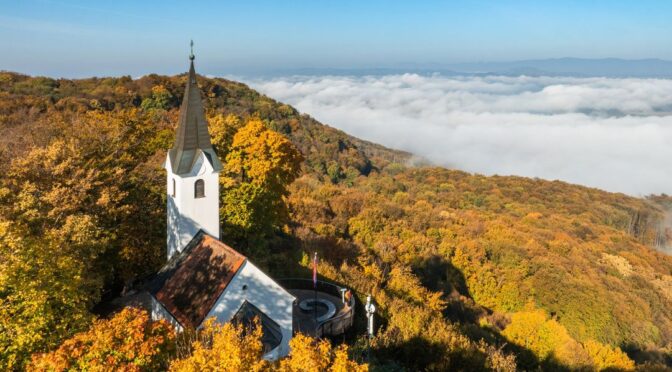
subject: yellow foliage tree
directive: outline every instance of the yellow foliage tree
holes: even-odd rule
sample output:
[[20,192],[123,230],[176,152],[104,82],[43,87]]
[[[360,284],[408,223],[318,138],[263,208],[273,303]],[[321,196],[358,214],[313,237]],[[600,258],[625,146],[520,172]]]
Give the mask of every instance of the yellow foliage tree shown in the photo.
[[192,353],[184,358],[173,361],[170,367],[171,371],[189,372],[212,371],[261,371],[268,370],[270,364],[263,359],[262,329],[258,324],[250,330],[246,330],[243,325],[235,325],[231,323],[220,325],[214,322],[214,318],[209,318],[204,324],[203,328],[196,333],[196,337],[189,347]]
[[26,234],[27,228],[19,224],[0,220],[0,370],[20,369],[34,351],[48,349],[56,345],[60,340],[85,327],[90,319],[89,309],[97,298],[102,282],[101,276],[90,273],[90,262],[95,260],[101,250],[98,230],[92,218],[86,215],[73,215],[66,218],[61,228],[48,229],[40,239]]
[[512,342],[528,349],[542,362],[547,361],[558,362],[568,367],[578,369],[589,367],[599,370],[609,369],[626,370],[634,370],[634,362],[618,348],[613,348],[593,340],[581,344],[571,337],[565,327],[553,319],[550,319],[544,310],[535,309],[528,305],[525,311],[519,312],[512,315],[510,324],[503,330],[503,335]]
[[298,175],[303,157],[296,147],[284,136],[265,127],[262,121],[258,118],[252,118],[234,135],[231,147],[226,159],[226,169],[230,176],[237,178],[242,182],[246,182],[267,187],[276,194],[284,196],[287,192],[287,187]]
[[241,120],[236,116],[232,114],[226,115],[219,114],[208,117],[208,126],[212,143],[217,153],[221,158],[225,158],[233,141],[233,138],[242,125]]
[[[226,171],[221,183],[222,189],[221,213],[225,229],[230,228],[229,235],[246,236],[251,233],[261,235],[269,234],[273,228],[279,226],[287,217],[286,206],[283,198],[288,194],[287,186],[298,177],[303,157],[298,149],[284,136],[265,127],[259,118],[251,118],[233,137],[225,165]],[[226,134],[222,134],[222,141],[225,142]]]
[[540,309],[518,312],[513,314],[511,318],[511,322],[503,332],[503,335],[512,342],[530,350],[541,360],[549,358],[561,345],[570,341],[571,339],[565,328],[553,319],[549,319],[545,311]]
[[205,323],[204,327],[194,334],[197,335],[188,347],[187,356],[173,361],[170,367],[171,371],[187,372],[216,371],[238,372],[247,371],[318,372],[326,371],[339,372],[364,372],[369,370],[367,365],[358,363],[349,359],[347,346],[342,345],[333,349],[329,341],[324,340],[318,341],[305,335],[299,334],[292,338],[290,345],[291,352],[288,357],[274,363],[269,362],[263,359],[262,330],[258,322],[250,329],[246,329],[243,325],[236,325],[231,323],[221,324],[215,323],[214,319],[210,318]]
[[634,362],[623,352],[617,347],[613,348],[595,341],[589,340],[583,344],[584,348],[592,359],[595,368],[600,371],[608,369],[613,370],[626,370],[624,371],[634,370]]
[[319,372],[323,371],[340,372],[363,372],[368,371],[368,365],[355,362],[348,357],[348,349],[346,345],[341,345],[334,349],[327,340],[317,340],[299,333],[290,342],[290,347],[291,351],[288,357],[280,361],[278,370],[284,372]]

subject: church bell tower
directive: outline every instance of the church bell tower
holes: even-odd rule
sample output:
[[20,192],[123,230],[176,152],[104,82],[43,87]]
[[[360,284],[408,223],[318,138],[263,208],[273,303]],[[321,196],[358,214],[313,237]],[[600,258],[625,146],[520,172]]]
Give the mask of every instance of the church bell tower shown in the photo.
[[219,173],[223,167],[211,144],[201,96],[197,83],[194,66],[193,41],[190,57],[190,67],[183,99],[180,110],[175,143],[168,152],[165,164],[167,176],[167,255],[169,260],[174,254],[181,252],[197,233],[200,229],[219,240]]

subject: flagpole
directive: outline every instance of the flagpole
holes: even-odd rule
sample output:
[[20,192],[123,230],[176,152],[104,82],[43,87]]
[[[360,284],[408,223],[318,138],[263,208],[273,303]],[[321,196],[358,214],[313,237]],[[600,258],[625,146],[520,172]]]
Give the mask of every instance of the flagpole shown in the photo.
[[313,275],[314,297],[314,301],[313,305],[314,309],[315,333],[315,337],[318,338],[318,332],[317,311],[317,252],[314,252],[313,267]]

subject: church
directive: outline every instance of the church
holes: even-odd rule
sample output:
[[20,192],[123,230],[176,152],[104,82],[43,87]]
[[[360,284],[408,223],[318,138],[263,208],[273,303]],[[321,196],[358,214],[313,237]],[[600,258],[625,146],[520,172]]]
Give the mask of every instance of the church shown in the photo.
[[179,331],[187,328],[198,329],[205,319],[213,317],[219,322],[237,321],[248,325],[255,317],[261,321],[265,358],[273,360],[288,355],[289,343],[293,333],[293,309],[295,305],[295,297],[258,268],[244,256],[220,240],[219,199],[219,174],[224,168],[212,146],[194,66],[194,56],[192,51],[189,72],[179,116],[175,142],[165,159],[167,200],[167,263],[145,283],[144,290],[149,296],[152,319],[166,319]]

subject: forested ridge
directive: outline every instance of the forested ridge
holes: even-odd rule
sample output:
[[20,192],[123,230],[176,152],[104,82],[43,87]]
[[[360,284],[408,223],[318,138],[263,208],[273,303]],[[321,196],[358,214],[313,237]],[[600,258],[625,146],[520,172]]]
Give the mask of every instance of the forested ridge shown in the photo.
[[[672,199],[664,195],[643,199],[560,182],[517,177],[483,176],[425,165],[411,166],[412,155],[360,140],[320,123],[237,82],[199,77],[214,146],[227,168],[221,179],[222,240],[238,249],[274,277],[309,275],[309,253],[318,251],[320,277],[354,288],[360,301],[370,292],[379,307],[379,330],[368,346],[363,336],[363,318],[343,341],[350,347],[333,349],[315,344],[313,349],[296,346],[323,369],[332,364],[357,369],[356,362],[368,362],[371,370],[546,370],[663,369],[672,364],[672,258],[652,248],[668,245],[672,232],[663,225]],[[0,77],[0,238],[0,369],[59,369],[72,346],[92,348],[91,335],[120,334],[114,323],[92,323],[96,306],[158,268],[165,259],[165,175],[162,165],[173,138],[186,75],[81,79],[54,79],[1,72]],[[120,316],[135,317],[142,341],[127,347],[141,349],[150,342],[155,351],[140,361],[122,359],[143,369],[170,368],[183,371],[198,365],[199,352],[170,364],[177,356],[172,339],[160,325],[150,326],[139,316],[126,312]],[[286,166],[275,168],[240,160],[260,145]],[[234,329],[221,330],[222,340],[245,339]],[[290,359],[283,365],[258,367],[294,370]],[[247,167],[261,171],[241,177],[240,169]],[[267,144],[253,141],[280,134]]]

